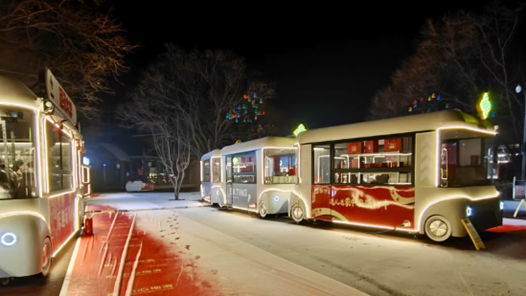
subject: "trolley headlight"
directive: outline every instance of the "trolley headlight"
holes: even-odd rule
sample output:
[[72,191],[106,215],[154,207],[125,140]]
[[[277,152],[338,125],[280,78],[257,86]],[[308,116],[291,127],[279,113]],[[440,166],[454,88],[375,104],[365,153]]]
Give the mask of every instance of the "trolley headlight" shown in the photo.
[[466,215],[467,217],[471,217],[473,213],[473,212],[472,208],[468,206],[466,209]]
[[275,197],[274,195],[274,201],[277,202],[281,199],[280,198],[277,194]]
[[15,234],[8,232],[6,233],[4,233],[0,238],[0,243],[5,246],[10,246],[14,245],[17,241],[17,238]]
[[504,209],[504,205],[503,201],[500,201],[500,210],[502,211]]

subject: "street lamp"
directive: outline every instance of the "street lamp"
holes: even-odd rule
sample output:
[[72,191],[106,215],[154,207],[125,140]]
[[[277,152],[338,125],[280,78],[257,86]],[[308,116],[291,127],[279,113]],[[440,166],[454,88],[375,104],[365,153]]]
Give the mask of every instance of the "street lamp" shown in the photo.
[[523,137],[523,141],[521,147],[522,160],[521,175],[521,180],[525,180],[526,157],[526,146],[525,148],[526,142],[526,93],[522,89],[522,85],[518,84],[515,89],[516,93],[520,93],[522,91],[524,95],[525,96],[524,105],[525,110],[524,111],[524,120]]

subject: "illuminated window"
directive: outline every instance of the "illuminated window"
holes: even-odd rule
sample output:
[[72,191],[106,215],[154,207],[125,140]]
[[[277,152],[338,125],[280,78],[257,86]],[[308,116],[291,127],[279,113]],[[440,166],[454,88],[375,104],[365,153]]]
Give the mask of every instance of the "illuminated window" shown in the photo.
[[228,156],[224,158],[226,159],[225,167],[226,181],[227,183],[231,183],[233,182],[232,169],[232,156]]
[[265,184],[296,184],[296,172],[297,168],[296,153],[296,149],[265,149],[264,152],[264,174],[265,172],[264,180]]
[[46,140],[47,146],[48,166],[50,193],[71,189],[73,188],[73,175],[71,151],[71,138],[62,130],[47,120],[45,127],[47,136]]
[[0,199],[23,198],[27,198],[36,197],[36,162],[34,144],[34,129],[35,121],[34,112],[18,108],[10,108],[0,107],[0,128],[5,124],[6,134],[5,139],[3,133],[0,129]]
[[413,136],[403,136],[395,137],[391,136],[381,137],[381,138],[354,140],[347,142],[334,144],[333,177],[333,183],[338,184],[382,185],[408,185],[412,184],[413,166]]
[[203,182],[209,182],[211,181],[210,170],[210,160],[207,160],[203,161],[203,169],[202,167],[203,173]]
[[441,139],[440,164],[439,172],[440,176],[440,185],[443,187],[451,187],[472,186],[487,185],[492,183],[494,172],[498,167],[498,163],[494,160],[493,145],[493,137],[484,137],[480,134],[473,131],[465,130],[443,130],[440,135]]
[[256,183],[256,172],[257,168],[256,161],[255,152],[251,152],[249,153],[245,153],[232,156],[232,160],[231,160],[233,183]]
[[330,184],[330,145],[315,145],[313,149],[313,156],[314,174],[313,172],[314,180],[314,184]]
[[214,157],[216,158],[212,158],[212,182],[217,183],[219,183],[221,180],[221,165],[220,158]]

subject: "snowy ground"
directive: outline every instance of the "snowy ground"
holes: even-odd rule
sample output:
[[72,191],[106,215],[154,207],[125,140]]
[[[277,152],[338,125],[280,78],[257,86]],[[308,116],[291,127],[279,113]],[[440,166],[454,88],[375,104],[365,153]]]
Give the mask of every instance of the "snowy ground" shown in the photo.
[[[178,232],[202,260],[203,265],[215,264],[213,269],[222,270],[222,284],[227,295],[239,295],[234,291],[243,291],[249,295],[288,295],[297,290],[299,295],[305,295],[303,283],[311,281],[320,287],[323,280],[330,279],[372,295],[526,295],[526,263],[526,230],[504,233],[481,233],[486,245],[486,250],[476,251],[469,238],[451,240],[443,244],[436,244],[423,237],[389,233],[376,233],[376,230],[352,228],[329,224],[298,225],[285,218],[262,219],[244,212],[223,210],[209,207],[155,211],[157,215],[175,211],[181,224]],[[93,198],[90,203],[104,204],[121,209],[144,209],[200,206],[198,193],[187,193],[182,195],[183,201],[167,201],[173,197],[170,193],[127,193]],[[524,225],[524,220],[506,220],[510,224]],[[309,276],[300,276],[298,272],[307,272]],[[277,284],[276,278],[285,278]],[[328,287],[338,287],[334,283]]]

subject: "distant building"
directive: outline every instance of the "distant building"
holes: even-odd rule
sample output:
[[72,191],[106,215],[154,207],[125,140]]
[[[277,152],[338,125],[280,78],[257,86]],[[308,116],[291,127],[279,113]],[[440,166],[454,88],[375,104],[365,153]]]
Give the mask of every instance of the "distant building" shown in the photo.
[[[94,144],[86,143],[87,157],[89,158],[91,170],[91,179],[92,189],[94,193],[100,192],[125,191],[126,182],[139,180],[146,183],[153,183],[155,190],[169,190],[173,188],[168,176],[160,160],[160,158],[154,155],[130,155],[117,145],[110,143],[100,143]],[[199,161],[192,161],[191,166],[187,169],[182,189],[194,190],[198,190],[199,186]]]

